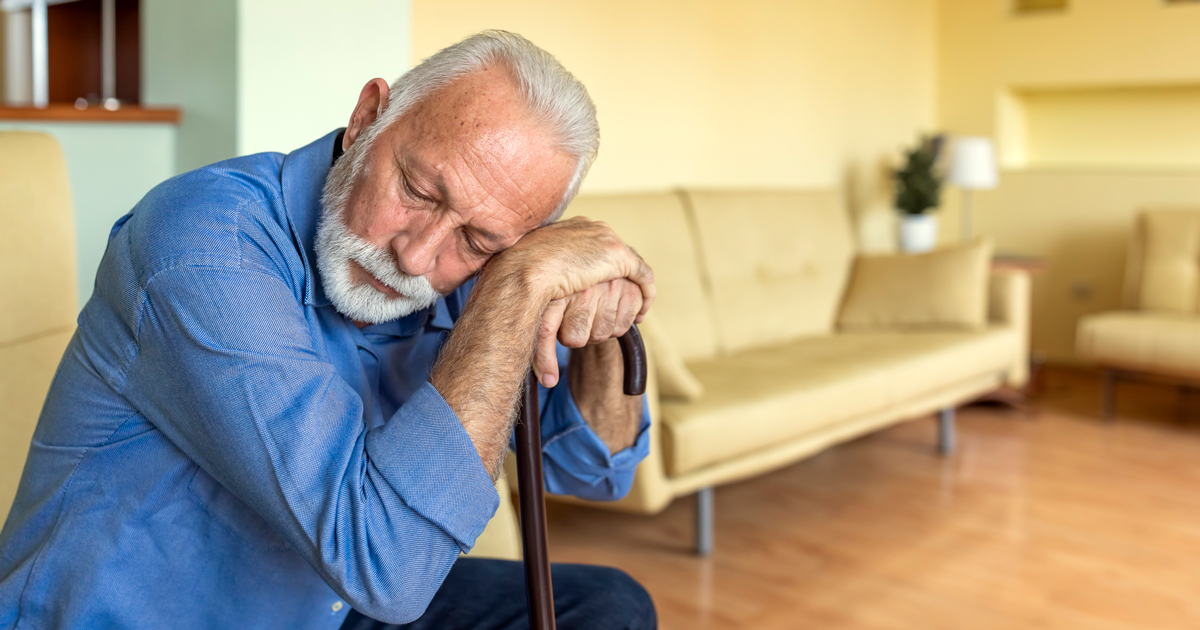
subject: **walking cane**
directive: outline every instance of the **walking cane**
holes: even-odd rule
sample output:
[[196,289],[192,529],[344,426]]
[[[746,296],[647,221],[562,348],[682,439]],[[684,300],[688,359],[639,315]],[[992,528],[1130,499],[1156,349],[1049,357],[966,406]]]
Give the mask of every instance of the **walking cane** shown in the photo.
[[[521,527],[528,602],[528,611],[531,630],[555,630],[555,618],[551,578],[547,547],[542,460],[542,449],[538,403],[538,382],[532,371],[528,377],[521,405],[521,415],[515,430]],[[646,391],[647,363],[644,347],[637,328],[632,326],[619,340],[624,366],[623,391],[627,396],[640,396]]]

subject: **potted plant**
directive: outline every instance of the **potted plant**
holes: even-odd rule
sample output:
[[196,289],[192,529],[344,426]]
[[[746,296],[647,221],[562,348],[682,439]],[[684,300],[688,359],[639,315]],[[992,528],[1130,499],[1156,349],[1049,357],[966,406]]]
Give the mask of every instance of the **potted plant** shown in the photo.
[[943,136],[923,136],[917,146],[906,152],[905,166],[895,171],[895,205],[901,215],[900,228],[901,250],[913,253],[931,250],[936,245],[938,228],[937,217],[932,213],[940,205],[940,194],[944,176],[938,167],[938,159],[943,143]]

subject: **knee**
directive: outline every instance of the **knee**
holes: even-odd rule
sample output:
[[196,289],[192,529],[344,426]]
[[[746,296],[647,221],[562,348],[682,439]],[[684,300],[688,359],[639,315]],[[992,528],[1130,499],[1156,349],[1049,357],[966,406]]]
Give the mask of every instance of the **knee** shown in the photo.
[[[563,585],[570,593],[562,593],[574,601],[573,610],[561,611],[569,618],[587,619],[597,627],[615,630],[654,630],[657,626],[656,611],[651,597],[644,587],[626,573],[616,568],[575,565],[579,570],[568,572],[568,583]],[[559,623],[564,630],[575,625],[570,623]],[[555,583],[556,599],[559,599],[559,584]],[[556,570],[555,579],[561,574]]]

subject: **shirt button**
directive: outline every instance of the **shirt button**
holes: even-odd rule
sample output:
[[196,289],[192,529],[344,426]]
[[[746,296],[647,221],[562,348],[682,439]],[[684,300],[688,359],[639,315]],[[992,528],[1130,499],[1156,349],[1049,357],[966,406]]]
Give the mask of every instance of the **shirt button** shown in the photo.
[[332,610],[333,612],[337,612],[341,610],[342,609],[344,605],[342,601],[336,601],[332,606]]

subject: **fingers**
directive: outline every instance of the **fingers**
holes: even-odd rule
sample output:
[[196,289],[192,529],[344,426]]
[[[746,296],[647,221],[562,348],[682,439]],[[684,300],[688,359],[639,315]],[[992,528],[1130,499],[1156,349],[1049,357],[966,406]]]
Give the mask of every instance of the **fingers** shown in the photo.
[[618,337],[625,334],[639,316],[643,314],[642,307],[644,301],[640,286],[632,282],[623,280],[614,284],[619,284],[619,297],[614,324],[611,336]]
[[638,265],[636,273],[629,278],[640,288],[641,297],[635,319],[636,323],[641,323],[656,298],[656,288],[653,271],[631,247],[630,251],[637,260]]
[[533,367],[540,383],[546,387],[552,387],[557,384],[559,377],[558,364],[556,352],[556,341],[564,316],[568,300],[564,299],[551,301],[543,313],[537,336]]
[[600,343],[612,337],[616,323],[622,290],[622,285],[626,283],[621,279],[598,285],[599,292],[595,314],[591,326],[589,343]]
[[607,294],[606,283],[591,288],[567,298],[567,306],[558,335],[559,341],[568,348],[580,348],[587,344],[591,337],[592,326],[598,306],[599,296]]

